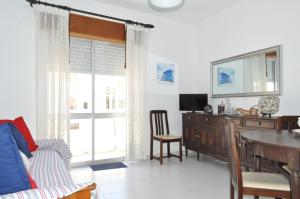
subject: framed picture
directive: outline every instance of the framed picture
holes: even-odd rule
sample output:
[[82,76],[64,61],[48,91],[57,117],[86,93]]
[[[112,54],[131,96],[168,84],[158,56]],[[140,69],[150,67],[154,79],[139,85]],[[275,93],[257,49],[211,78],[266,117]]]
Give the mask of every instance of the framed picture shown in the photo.
[[242,61],[238,60],[237,61],[233,61],[226,63],[222,63],[212,64],[211,68],[212,74],[211,79],[212,77],[212,97],[216,97],[228,95],[242,92],[243,88],[243,74],[242,65],[243,65]]
[[171,64],[159,63],[157,65],[157,82],[161,84],[174,84],[175,82],[175,64]]

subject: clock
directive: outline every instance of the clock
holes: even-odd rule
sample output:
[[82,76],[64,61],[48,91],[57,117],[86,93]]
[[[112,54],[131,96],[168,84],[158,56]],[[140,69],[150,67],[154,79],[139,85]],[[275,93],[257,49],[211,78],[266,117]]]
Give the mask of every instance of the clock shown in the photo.
[[271,118],[271,114],[274,114],[278,112],[279,110],[279,108],[280,100],[278,96],[264,96],[259,99],[258,106],[260,110],[262,115],[264,116],[269,115]]

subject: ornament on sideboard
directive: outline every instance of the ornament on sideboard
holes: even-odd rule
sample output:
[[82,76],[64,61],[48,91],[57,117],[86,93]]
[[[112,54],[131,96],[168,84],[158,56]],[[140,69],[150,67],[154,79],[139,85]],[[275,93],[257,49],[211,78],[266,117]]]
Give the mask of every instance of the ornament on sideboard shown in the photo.
[[223,114],[225,111],[225,104],[223,102],[222,100],[222,102],[219,106],[218,104],[218,114]]
[[225,109],[224,113],[228,114],[232,114],[232,107],[230,102],[230,98],[225,98]]
[[249,110],[241,108],[237,108],[236,111],[243,116],[254,116],[258,117],[260,113],[260,112],[257,105],[254,106],[249,109],[251,110]]
[[300,117],[298,117],[298,122],[297,122],[299,129],[300,127]]
[[204,106],[204,112],[208,114],[212,114],[213,113],[213,109],[211,105],[208,104]]
[[272,117],[270,116],[273,114],[275,114],[279,111],[280,99],[278,96],[263,96],[265,97],[260,97],[258,104],[259,109],[264,118],[266,116]]

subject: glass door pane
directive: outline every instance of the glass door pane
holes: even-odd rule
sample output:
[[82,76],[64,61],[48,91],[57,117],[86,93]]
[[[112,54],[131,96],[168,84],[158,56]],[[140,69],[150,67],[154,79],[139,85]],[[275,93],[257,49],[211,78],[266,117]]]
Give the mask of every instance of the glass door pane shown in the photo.
[[70,78],[70,94],[69,103],[71,116],[70,125],[70,132],[69,136],[70,138],[69,142],[71,151],[73,155],[72,162],[73,163],[88,161],[92,161],[92,99],[92,74],[80,73],[71,73]]
[[95,122],[95,160],[109,159],[112,158],[124,157],[125,153],[125,118],[105,118],[103,119],[96,119]]
[[71,73],[70,76],[70,96],[69,100],[70,109],[70,113],[92,113],[92,76],[91,74],[79,73]]
[[95,113],[125,113],[125,101],[126,97],[125,86],[125,77],[123,76],[98,75],[97,75],[95,77]]
[[125,155],[126,128],[125,123],[125,76],[99,75],[95,75],[95,119],[95,140],[95,160],[98,160],[111,158],[124,157]]
[[72,152],[73,157],[72,158],[72,163],[83,162],[92,160],[92,143],[91,145],[92,139],[92,119],[71,119],[70,122],[70,148]]

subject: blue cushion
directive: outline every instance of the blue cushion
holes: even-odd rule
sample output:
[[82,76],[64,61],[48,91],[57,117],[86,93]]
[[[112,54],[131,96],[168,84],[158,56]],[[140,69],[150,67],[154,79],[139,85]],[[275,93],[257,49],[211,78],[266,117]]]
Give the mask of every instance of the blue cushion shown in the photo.
[[22,160],[19,152],[18,147],[12,134],[9,124],[0,125],[0,195],[5,194],[26,190],[31,188],[29,180],[26,169]]
[[28,145],[27,143],[23,136],[19,131],[15,125],[11,123],[8,123],[9,126],[12,134],[15,140],[20,151],[21,151],[28,157],[26,158],[31,158],[32,156],[31,151],[30,153]]

